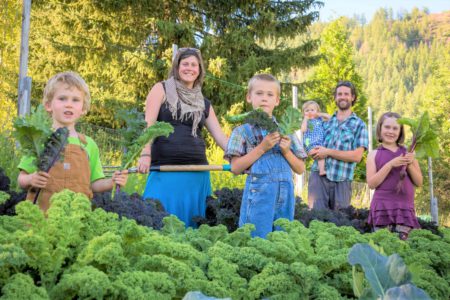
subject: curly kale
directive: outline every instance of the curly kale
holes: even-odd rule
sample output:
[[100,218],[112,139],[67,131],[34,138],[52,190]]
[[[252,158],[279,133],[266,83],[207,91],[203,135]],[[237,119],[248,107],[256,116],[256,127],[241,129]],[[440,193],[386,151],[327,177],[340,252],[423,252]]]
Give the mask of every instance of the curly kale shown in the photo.
[[149,127],[141,131],[138,136],[136,132],[128,136],[134,138],[129,141],[125,141],[126,145],[128,145],[127,152],[123,155],[121,168],[126,169],[130,168],[140,154],[143,148],[154,139],[160,136],[164,136],[166,137],[174,131],[173,127],[169,123],[163,122],[157,122]]
[[26,198],[26,192],[17,192],[10,190],[10,179],[6,175],[0,167],[0,191],[5,193],[3,195],[4,201],[0,201],[0,215],[15,215],[15,206]]
[[224,117],[226,121],[232,124],[240,124],[247,123],[252,125],[261,127],[269,132],[279,131],[281,135],[289,135],[300,129],[302,117],[301,119],[301,112],[297,109],[292,107],[288,107],[284,112],[280,118],[278,126],[270,116],[260,108],[242,114],[236,115],[227,115]]
[[120,192],[114,199],[111,199],[111,192],[105,192],[103,193],[95,193],[92,202],[93,208],[101,208],[108,212],[118,213],[119,217],[124,217],[136,220],[138,224],[154,228],[155,229],[159,229],[163,227],[162,219],[169,215],[164,209],[160,202],[154,199],[144,199],[137,193],[130,195],[124,192]]
[[197,222],[199,225],[204,224],[211,226],[215,226],[221,224],[226,226],[229,232],[235,231],[238,227],[238,223],[243,190],[235,188],[234,189],[224,188],[223,189],[215,191],[214,194],[216,198],[208,197],[207,202],[206,213],[205,217],[198,216],[193,218],[193,221]]
[[247,123],[252,125],[257,126],[268,131],[269,132],[273,132],[278,130],[277,126],[273,119],[265,112],[260,108],[248,112],[233,116],[227,115],[224,117],[226,121],[232,124],[242,124]]
[[371,226],[367,222],[369,211],[368,209],[358,209],[351,206],[350,207],[337,210],[323,209],[314,209],[310,210],[307,205],[301,202],[297,202],[295,212],[294,219],[298,220],[306,226],[308,227],[310,222],[314,220],[333,223],[339,226],[351,226],[358,230],[359,232],[363,233],[367,233],[372,231]]

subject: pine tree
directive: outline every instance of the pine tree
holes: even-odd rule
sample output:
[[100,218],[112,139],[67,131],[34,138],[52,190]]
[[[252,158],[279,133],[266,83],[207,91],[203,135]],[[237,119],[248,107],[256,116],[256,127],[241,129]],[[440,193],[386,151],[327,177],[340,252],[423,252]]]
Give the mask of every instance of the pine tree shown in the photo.
[[[312,0],[280,2],[270,1],[225,2],[220,0],[208,1],[195,1],[111,0],[100,1],[92,0],[66,1],[59,0],[47,1],[33,1],[31,49],[31,70],[38,88],[32,92],[35,98],[41,95],[43,83],[56,72],[69,69],[77,71],[86,79],[91,88],[94,100],[109,103],[136,103],[143,105],[145,97],[153,84],[166,78],[171,65],[172,43],[182,47],[196,47],[201,49],[208,71],[203,94],[211,99],[217,111],[222,112],[233,103],[244,100],[245,84],[252,75],[261,70],[269,70],[276,75],[293,67],[304,67],[312,65],[317,60],[313,53],[317,44],[310,39],[295,47],[284,47],[283,40],[304,33],[309,25],[318,18],[318,12],[313,9],[320,7],[320,2]],[[267,39],[274,41],[272,47],[263,47]]]

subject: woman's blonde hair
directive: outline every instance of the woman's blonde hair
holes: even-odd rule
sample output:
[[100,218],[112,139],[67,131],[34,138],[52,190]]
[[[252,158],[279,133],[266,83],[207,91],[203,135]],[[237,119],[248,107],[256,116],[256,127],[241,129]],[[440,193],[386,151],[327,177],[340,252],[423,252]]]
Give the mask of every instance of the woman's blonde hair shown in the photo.
[[321,110],[319,104],[316,102],[311,100],[306,102],[302,105],[302,111],[304,112],[305,109],[310,106],[315,106],[317,108],[317,112],[321,112]]
[[53,98],[56,91],[57,85],[61,83],[66,84],[70,87],[74,87],[81,91],[84,95],[83,100],[83,111],[88,112],[90,108],[90,104],[91,100],[89,89],[86,83],[80,75],[76,73],[71,71],[62,72],[55,75],[49,79],[45,87],[44,92],[42,103],[44,105],[49,102],[51,102]]

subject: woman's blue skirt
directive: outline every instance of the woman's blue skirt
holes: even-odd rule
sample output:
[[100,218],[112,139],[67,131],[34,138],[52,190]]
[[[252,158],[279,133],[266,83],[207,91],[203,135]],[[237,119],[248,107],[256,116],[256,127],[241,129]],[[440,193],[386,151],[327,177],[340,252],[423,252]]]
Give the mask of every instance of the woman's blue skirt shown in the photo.
[[194,172],[164,172],[154,171],[149,174],[145,190],[143,196],[144,199],[150,198],[160,200],[165,209],[168,213],[176,216],[185,223],[186,227],[197,227],[192,218],[196,216],[205,217],[206,207],[206,198],[211,195],[210,171]]

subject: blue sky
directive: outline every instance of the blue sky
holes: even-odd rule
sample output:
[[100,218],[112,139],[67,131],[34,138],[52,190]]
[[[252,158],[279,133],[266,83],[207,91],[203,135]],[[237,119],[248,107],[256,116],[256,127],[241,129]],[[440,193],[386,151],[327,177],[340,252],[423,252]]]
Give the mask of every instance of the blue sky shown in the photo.
[[425,7],[429,9],[430,13],[442,12],[450,10],[450,0],[430,0],[426,1],[414,0],[321,0],[325,5],[320,10],[320,21],[328,21],[340,16],[345,16],[352,17],[356,14],[360,15],[364,14],[366,18],[367,22],[369,22],[374,13],[380,8],[392,8],[395,16],[398,11],[411,11],[414,6],[422,10]]

